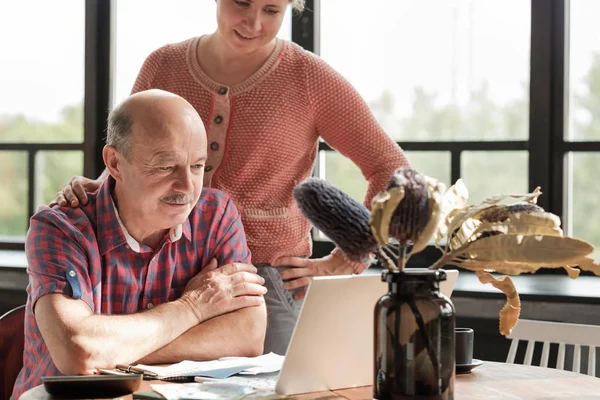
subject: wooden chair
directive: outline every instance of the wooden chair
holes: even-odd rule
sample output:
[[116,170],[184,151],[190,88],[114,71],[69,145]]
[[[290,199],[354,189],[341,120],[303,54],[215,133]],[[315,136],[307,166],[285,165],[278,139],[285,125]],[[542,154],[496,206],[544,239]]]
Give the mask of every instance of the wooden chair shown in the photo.
[[18,374],[22,367],[23,362],[24,340],[24,328],[25,304],[11,310],[0,317],[0,399],[9,399]]
[[580,373],[581,355],[581,346],[588,346],[587,363],[587,375],[596,376],[596,348],[600,346],[600,326],[532,320],[519,320],[518,324],[507,338],[512,339],[506,362],[514,364],[518,346],[520,340],[527,341],[527,345],[523,364],[532,365],[535,342],[543,342],[543,347],[539,366],[547,368],[550,354],[550,343],[558,343],[558,352],[556,362],[556,369],[565,370],[566,347],[573,345],[573,367],[571,371]]

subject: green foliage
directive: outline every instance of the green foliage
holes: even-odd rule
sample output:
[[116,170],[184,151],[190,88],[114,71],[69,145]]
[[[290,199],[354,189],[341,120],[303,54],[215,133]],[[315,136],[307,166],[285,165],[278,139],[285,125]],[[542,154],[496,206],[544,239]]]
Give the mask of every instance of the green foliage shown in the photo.
[[[61,119],[55,123],[50,123],[33,120],[22,115],[10,115],[0,116],[0,143],[64,143],[83,142],[83,105],[65,107],[61,112]],[[0,210],[0,236],[20,237],[25,235],[28,225],[27,205],[28,191],[27,166],[27,152],[0,151],[0,173],[2,177],[0,185],[0,195],[3,200],[3,206]],[[54,198],[56,193],[73,175],[81,175],[83,171],[83,151],[41,151],[36,154],[35,161],[35,173],[37,181],[34,196],[35,206],[46,204]]]
[[27,187],[26,152],[16,152],[0,151],[0,176],[2,176],[0,187],[0,196],[3,200],[3,205],[0,209],[0,236],[5,236],[23,235],[27,227],[27,205],[26,201]]
[[[597,223],[600,219],[600,211],[597,200],[600,196],[600,186],[595,172],[600,164],[600,153],[584,152],[579,152],[573,154],[571,176],[573,195],[572,209],[573,213],[573,235],[587,240],[596,245],[596,249],[600,247],[600,228]],[[571,112],[574,116],[571,140],[600,140],[600,53],[595,53],[592,58],[592,66],[585,77],[581,90],[574,93],[573,106]],[[600,253],[594,256],[600,259]]]

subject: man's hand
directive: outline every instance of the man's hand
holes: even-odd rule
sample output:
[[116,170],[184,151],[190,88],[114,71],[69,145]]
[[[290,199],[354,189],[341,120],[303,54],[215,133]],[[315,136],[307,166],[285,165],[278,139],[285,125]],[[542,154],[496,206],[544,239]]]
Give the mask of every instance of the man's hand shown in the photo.
[[263,296],[267,290],[263,285],[264,279],[257,274],[257,269],[253,265],[240,263],[231,263],[217,268],[217,262],[214,258],[207,266],[188,282],[180,300],[190,307],[198,319],[199,324],[214,317],[240,309],[264,304]]
[[80,204],[86,205],[88,200],[86,192],[94,192],[101,185],[103,181],[102,177],[96,180],[92,180],[81,176],[75,176],[64,186],[63,190],[59,191],[56,197],[49,205],[51,207],[55,205],[64,206],[70,205],[72,207],[76,207]]
[[[349,264],[341,257],[330,255],[317,259],[310,259],[298,257],[281,257],[274,262],[271,266],[278,267],[294,267],[281,272],[281,276],[283,280],[291,280],[285,283],[285,287],[289,290],[307,287],[310,281],[313,276],[336,275],[352,275],[355,271],[353,266]],[[295,299],[301,299],[305,297],[306,293],[306,289],[297,292],[293,295]]]

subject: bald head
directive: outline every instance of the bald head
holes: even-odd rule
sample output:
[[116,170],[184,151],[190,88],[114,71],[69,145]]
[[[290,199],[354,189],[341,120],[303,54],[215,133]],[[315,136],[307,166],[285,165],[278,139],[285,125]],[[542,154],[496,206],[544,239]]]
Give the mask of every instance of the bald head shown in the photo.
[[113,146],[123,157],[130,160],[137,144],[157,143],[156,141],[168,140],[170,136],[186,130],[190,135],[202,135],[206,141],[206,133],[201,119],[191,104],[181,97],[167,91],[152,89],[133,94],[113,109],[108,118],[107,135],[107,145]]

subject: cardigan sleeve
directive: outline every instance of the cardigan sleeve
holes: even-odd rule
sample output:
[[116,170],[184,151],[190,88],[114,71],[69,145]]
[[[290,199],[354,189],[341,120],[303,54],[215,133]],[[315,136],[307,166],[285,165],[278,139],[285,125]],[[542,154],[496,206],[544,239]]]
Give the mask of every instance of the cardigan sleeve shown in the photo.
[[310,54],[306,54],[306,81],[309,101],[314,116],[317,133],[332,147],[351,160],[359,167],[363,175],[368,182],[368,189],[364,203],[370,210],[370,202],[376,193],[383,190],[394,170],[400,167],[409,165],[408,161],[400,147],[389,137],[375,118],[368,106],[351,84],[324,61],[317,56]]

